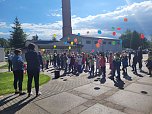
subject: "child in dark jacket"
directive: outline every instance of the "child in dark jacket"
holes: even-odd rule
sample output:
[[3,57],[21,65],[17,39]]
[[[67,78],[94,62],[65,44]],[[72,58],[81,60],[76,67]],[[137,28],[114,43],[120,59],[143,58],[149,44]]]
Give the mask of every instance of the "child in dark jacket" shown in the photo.
[[137,74],[137,70],[136,67],[138,60],[137,53],[135,53],[133,58],[133,62],[132,67],[133,70],[132,70],[134,74]]
[[110,79],[114,80],[115,73],[117,70],[117,78],[116,76],[117,80],[121,80],[120,76],[120,72],[121,60],[120,55],[121,54],[117,53],[116,54],[113,61],[113,65],[112,76],[111,75]]

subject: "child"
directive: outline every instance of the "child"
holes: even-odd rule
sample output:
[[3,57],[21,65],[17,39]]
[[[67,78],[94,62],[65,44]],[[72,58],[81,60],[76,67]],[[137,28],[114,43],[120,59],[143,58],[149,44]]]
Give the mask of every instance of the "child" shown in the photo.
[[[94,78],[94,60],[93,55],[91,55],[89,61],[91,70],[90,71],[90,77],[93,76]],[[92,75],[91,76],[91,74],[92,74]]]
[[132,72],[133,70],[133,73],[137,75],[137,71],[136,66],[138,61],[137,54],[138,53],[135,53],[133,59],[132,70],[133,68]]
[[122,56],[122,63],[123,69],[122,67],[123,73],[123,75],[126,76],[127,74],[128,61],[127,54],[125,52]]
[[105,75],[106,71],[106,58],[104,57],[104,53],[102,53],[100,57],[100,64],[101,70],[102,78],[105,78],[106,74]]
[[120,71],[121,61],[120,54],[118,53],[116,53],[115,57],[114,55],[113,65],[112,76],[110,77],[109,78],[113,80],[114,80],[115,73],[117,70],[117,78],[116,76],[117,80],[121,80],[120,75]]
[[152,77],[152,52],[149,52],[148,56],[148,60],[145,62],[147,62],[146,67],[148,68],[150,77]]
[[96,55],[96,71],[95,75],[97,75],[99,71],[99,75],[100,73],[100,61],[99,63],[100,58],[99,55]]
[[113,53],[110,53],[109,59],[109,63],[110,69],[110,71],[111,69],[110,74],[112,74],[113,64],[112,65],[113,61]]

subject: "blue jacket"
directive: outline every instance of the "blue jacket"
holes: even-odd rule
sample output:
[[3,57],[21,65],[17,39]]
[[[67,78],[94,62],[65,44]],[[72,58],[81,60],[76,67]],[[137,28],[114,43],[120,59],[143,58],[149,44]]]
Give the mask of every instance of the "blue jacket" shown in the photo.
[[20,70],[24,70],[24,62],[21,56],[19,55],[15,55],[12,59],[13,71]]
[[25,58],[27,62],[27,70],[30,70],[28,71],[33,70],[40,70],[40,62],[39,57],[37,53],[38,52],[32,51],[34,50],[30,50],[26,53],[25,54]]

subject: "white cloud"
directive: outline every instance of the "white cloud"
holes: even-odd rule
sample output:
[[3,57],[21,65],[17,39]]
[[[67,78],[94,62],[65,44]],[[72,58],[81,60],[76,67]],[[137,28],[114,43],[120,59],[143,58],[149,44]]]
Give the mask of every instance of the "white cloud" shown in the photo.
[[0,28],[7,28],[7,26],[6,22],[0,22]]
[[[111,12],[99,14],[97,15],[90,15],[84,18],[79,17],[75,15],[72,16],[72,23],[73,33],[77,34],[78,33],[82,34],[83,35],[87,35],[87,30],[89,33],[88,35],[92,35],[97,36],[98,34],[97,32],[99,29],[102,30],[102,36],[112,36],[112,32],[111,27],[116,27],[114,28],[121,27],[122,29],[122,31],[117,33],[117,37],[119,37],[123,31],[126,31],[127,29],[136,30],[145,34],[152,34],[151,28],[152,26],[151,19],[152,21],[152,1],[143,1],[145,2],[135,3],[126,6],[122,6]],[[30,39],[33,35],[38,34],[39,38],[42,39],[49,39],[51,38],[53,34],[57,34],[59,40],[60,37],[61,39],[62,33],[62,21],[58,21],[53,23],[41,24],[42,23],[37,24],[33,23],[34,24],[28,23],[22,23],[22,27],[29,35],[30,33],[29,37]],[[0,27],[6,27],[6,23],[4,22],[0,22]],[[128,18],[128,22],[124,22],[123,20],[125,16],[126,17]],[[55,11],[54,12],[52,11],[51,13],[58,12],[57,10]]]
[[48,11],[50,12],[46,15],[49,17],[53,17],[51,16],[56,17],[61,17],[62,15],[62,11],[61,13],[62,9],[57,9],[59,10],[54,10]]
[[[79,30],[80,27],[82,31],[83,27],[84,29],[88,28],[88,30],[91,28],[93,28],[97,30],[102,28],[103,30],[103,31],[108,29],[114,26],[116,27],[120,26],[123,30],[129,29],[134,30],[138,30],[136,31],[142,32],[146,34],[152,34],[151,28],[152,24],[151,22],[152,18],[152,1],[143,1],[145,2],[136,3],[130,4],[132,5],[118,7],[117,9],[111,12],[106,13],[102,14],[94,15],[95,16],[90,15],[87,17],[83,18],[75,16],[72,17],[72,21],[73,29]],[[126,24],[123,20],[125,16],[126,17],[128,18],[128,22]],[[105,27],[101,27],[102,24]],[[108,31],[110,31],[109,29]]]

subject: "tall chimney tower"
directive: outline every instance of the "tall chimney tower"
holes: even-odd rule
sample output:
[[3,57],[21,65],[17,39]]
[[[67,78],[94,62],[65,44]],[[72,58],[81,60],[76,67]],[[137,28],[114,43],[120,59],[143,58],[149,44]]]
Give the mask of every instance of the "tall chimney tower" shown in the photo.
[[71,7],[70,0],[62,0],[62,14],[63,28],[62,27],[63,31],[62,30],[63,33],[63,37],[67,37],[65,36],[73,34],[72,33],[71,20]]

